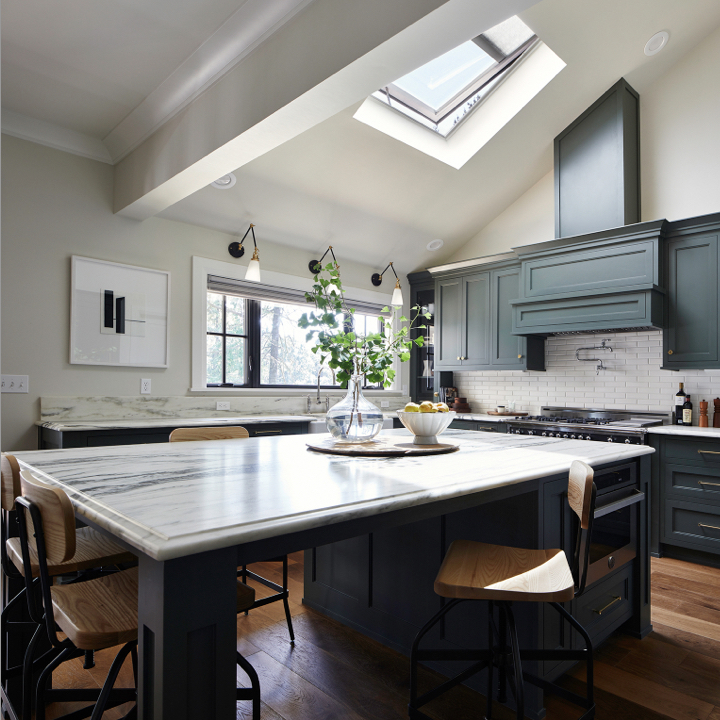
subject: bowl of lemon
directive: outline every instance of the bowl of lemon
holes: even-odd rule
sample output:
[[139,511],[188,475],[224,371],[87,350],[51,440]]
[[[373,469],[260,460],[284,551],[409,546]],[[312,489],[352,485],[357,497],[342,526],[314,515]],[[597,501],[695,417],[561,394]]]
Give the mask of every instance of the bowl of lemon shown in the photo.
[[404,427],[414,435],[413,445],[435,445],[440,443],[436,437],[446,430],[455,417],[456,413],[450,410],[445,403],[434,403],[427,401],[419,404],[413,403],[408,403],[403,410],[398,410],[397,414]]

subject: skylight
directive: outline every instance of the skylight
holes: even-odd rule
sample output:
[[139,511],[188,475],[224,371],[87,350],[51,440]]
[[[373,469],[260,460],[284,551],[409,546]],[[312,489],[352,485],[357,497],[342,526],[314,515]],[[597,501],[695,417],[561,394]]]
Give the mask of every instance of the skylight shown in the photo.
[[538,39],[533,33],[518,17],[514,16],[475,38],[464,43],[397,80],[372,95],[376,98],[442,136],[447,137],[450,133],[501,80],[507,71]]

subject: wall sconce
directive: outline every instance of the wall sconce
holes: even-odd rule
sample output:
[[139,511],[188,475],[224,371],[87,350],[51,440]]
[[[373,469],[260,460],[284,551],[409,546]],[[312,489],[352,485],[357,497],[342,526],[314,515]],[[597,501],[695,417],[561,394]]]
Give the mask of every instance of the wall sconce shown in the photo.
[[390,268],[393,272],[396,278],[396,282],[391,301],[391,306],[401,307],[403,304],[403,298],[401,289],[399,279],[395,270],[391,261],[381,274],[376,273],[371,276],[371,281],[373,285],[377,286],[381,285],[384,273]]
[[243,243],[249,232],[253,234],[254,252],[247,269],[246,273],[245,280],[260,282],[261,278],[260,271],[259,257],[254,230],[254,225],[251,223],[243,238],[238,242],[234,242],[229,244],[228,248],[229,254],[235,258],[239,258],[243,256],[245,252]]
[[319,264],[322,268],[322,260],[324,259],[328,252],[330,252],[336,267],[339,268],[339,265],[335,257],[332,246],[329,246],[328,248],[320,259],[321,260],[311,260],[308,265],[309,271],[314,275],[318,274],[319,270],[316,268]]

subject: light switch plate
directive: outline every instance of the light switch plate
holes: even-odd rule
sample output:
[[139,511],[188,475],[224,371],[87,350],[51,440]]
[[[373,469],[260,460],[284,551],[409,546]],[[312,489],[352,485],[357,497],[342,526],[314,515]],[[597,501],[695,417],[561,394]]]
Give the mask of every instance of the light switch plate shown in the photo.
[[140,394],[151,394],[151,379],[141,379],[141,383]]
[[220,411],[225,410],[230,410],[230,402],[228,401],[217,401],[216,404],[216,410]]
[[0,388],[2,393],[29,393],[29,376],[25,375],[10,375],[2,374],[0,381]]
[[381,407],[384,408],[389,408],[389,400],[381,400]]

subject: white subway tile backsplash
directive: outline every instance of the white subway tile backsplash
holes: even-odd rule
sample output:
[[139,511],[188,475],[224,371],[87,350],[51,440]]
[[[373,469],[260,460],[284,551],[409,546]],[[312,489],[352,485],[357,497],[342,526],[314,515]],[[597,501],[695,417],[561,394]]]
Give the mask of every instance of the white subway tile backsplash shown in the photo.
[[[680,373],[661,369],[662,357],[662,331],[644,331],[618,335],[550,336],[546,342],[546,372],[498,371],[455,373],[455,382],[462,395],[467,397],[474,412],[481,412],[512,399],[525,411],[536,413],[545,405],[625,408],[638,410],[671,411],[679,382],[683,382],[697,411],[697,401],[704,399],[709,401],[712,409],[712,398],[720,396],[720,372],[686,371]],[[598,350],[596,355],[584,350],[580,357],[600,357],[607,369],[596,374],[596,362],[577,362],[576,349],[596,345],[606,337],[611,338],[608,344],[614,351]]]

